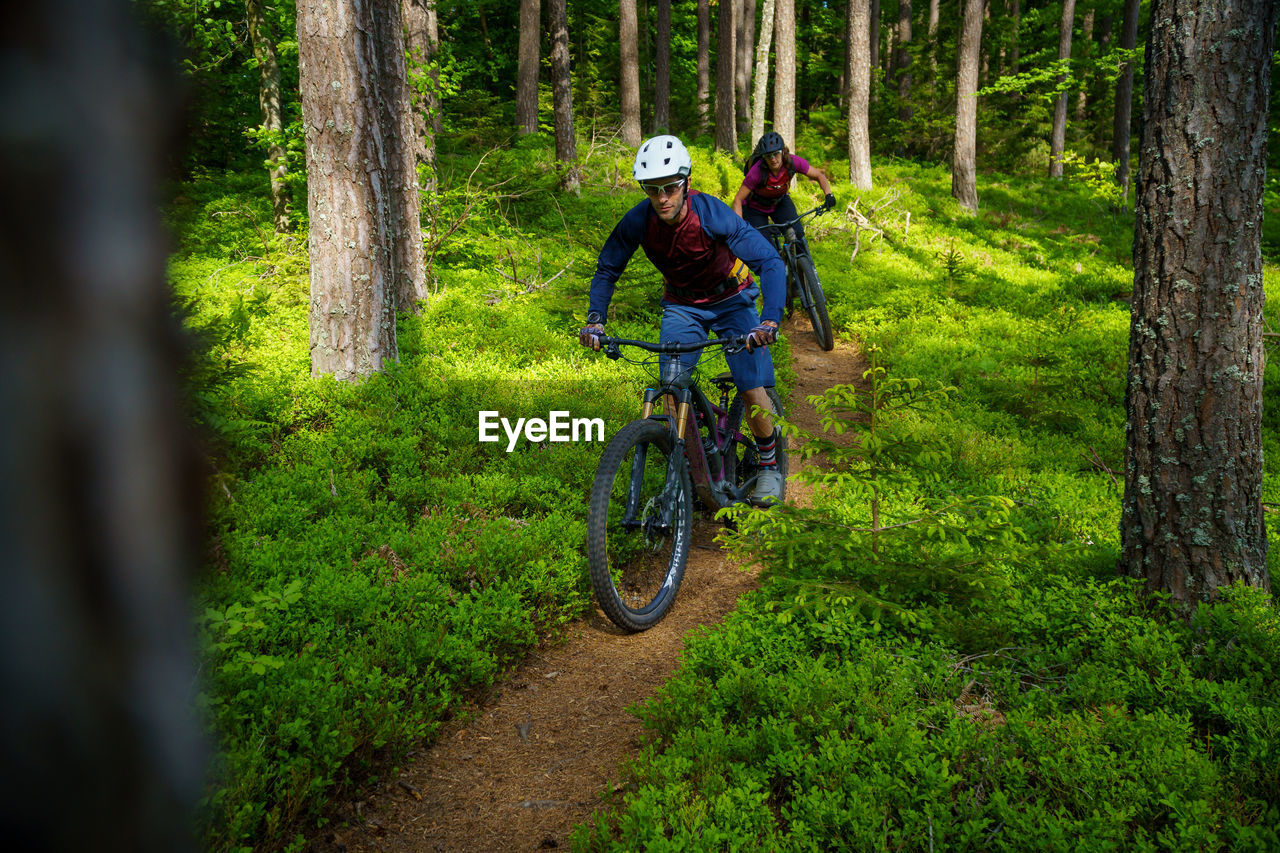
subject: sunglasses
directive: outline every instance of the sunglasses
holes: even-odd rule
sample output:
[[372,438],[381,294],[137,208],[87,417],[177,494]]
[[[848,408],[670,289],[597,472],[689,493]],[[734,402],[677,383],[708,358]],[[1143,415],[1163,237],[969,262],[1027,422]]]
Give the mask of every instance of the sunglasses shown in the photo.
[[684,179],[660,185],[647,183],[640,183],[641,188],[650,198],[657,198],[661,196],[670,196],[675,194],[684,184]]

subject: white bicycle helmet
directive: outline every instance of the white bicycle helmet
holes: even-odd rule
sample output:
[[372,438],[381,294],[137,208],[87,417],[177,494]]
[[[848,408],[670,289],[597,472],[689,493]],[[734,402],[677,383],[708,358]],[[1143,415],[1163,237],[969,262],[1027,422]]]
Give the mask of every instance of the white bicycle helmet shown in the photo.
[[675,176],[687,177],[691,173],[692,165],[691,157],[683,144],[677,137],[670,135],[660,135],[643,142],[638,150],[633,168],[633,176],[636,181],[643,181]]

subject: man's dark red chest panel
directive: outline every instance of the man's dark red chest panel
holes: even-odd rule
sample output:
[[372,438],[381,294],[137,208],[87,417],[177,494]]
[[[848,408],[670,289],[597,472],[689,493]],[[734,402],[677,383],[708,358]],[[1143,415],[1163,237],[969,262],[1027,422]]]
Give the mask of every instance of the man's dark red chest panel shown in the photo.
[[692,201],[699,191],[690,191],[690,202],[684,219],[674,227],[666,225],[654,214],[648,216],[644,235],[641,245],[646,255],[662,274],[666,283],[666,299],[683,304],[703,304],[717,301],[743,289],[751,283],[749,275],[726,290],[725,285],[737,259],[726,243],[712,238],[703,230],[700,218]]

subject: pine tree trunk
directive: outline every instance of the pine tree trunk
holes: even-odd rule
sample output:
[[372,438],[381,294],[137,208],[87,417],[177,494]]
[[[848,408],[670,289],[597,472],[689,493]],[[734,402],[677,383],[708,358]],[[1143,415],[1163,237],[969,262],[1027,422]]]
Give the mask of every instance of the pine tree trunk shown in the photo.
[[281,75],[275,41],[263,14],[261,0],[246,0],[248,29],[259,71],[259,101],[263,119],[262,128],[268,138],[268,167],[273,205],[274,231],[280,235],[290,231],[290,221],[288,212],[289,192],[285,182],[288,172],[286,153],[284,145],[281,100]]
[[549,0],[548,15],[551,37],[552,80],[556,157],[562,171],[561,188],[576,195],[580,192],[580,181],[578,171],[572,97],[567,10],[566,0]]
[[151,852],[195,850],[191,824],[205,778],[203,735],[191,701],[195,678],[189,589],[201,505],[193,447],[179,403],[177,365],[181,355],[165,273],[167,242],[158,214],[167,140],[177,137],[179,93],[170,81],[154,79],[131,4],[110,0],[48,0],[6,7],[4,35],[10,67],[0,82],[0,100],[33,108],[8,114],[0,141],[0,186],[7,215],[0,242],[5,277],[0,315],[0,400],[4,440],[0,442],[0,542],[4,552],[0,581],[0,747],[5,777],[0,819],[10,849],[56,851],[119,850]]
[[[1051,178],[1061,179],[1063,175],[1063,165],[1062,160],[1065,149],[1065,138],[1069,92],[1063,91],[1056,98],[1050,150],[1050,161],[1049,174]],[[1075,0],[1062,0],[1062,10],[1060,22],[1058,58],[1063,61],[1071,57],[1071,43],[1074,20]],[[1066,74],[1058,78],[1059,85],[1063,85],[1068,78]]]
[[952,175],[952,194],[964,208],[976,213],[978,206],[976,187],[976,131],[978,67],[985,0],[964,0],[962,29],[960,39],[957,67],[956,98],[956,125]]
[[[1117,80],[1113,132],[1112,158],[1117,165],[1117,179],[1127,204],[1130,175],[1130,152],[1134,71],[1132,62],[1124,62]],[[1125,0],[1119,48],[1132,51],[1136,46],[1138,22],[1141,0]]]
[[657,26],[655,60],[655,85],[653,130],[655,134],[668,132],[670,125],[670,68],[671,46],[671,0],[658,0],[657,11]]
[[878,102],[878,87],[875,79],[875,75],[879,68],[880,50],[880,34],[881,0],[871,0],[868,26],[869,30],[869,64],[872,74],[870,99],[872,103]]
[[1216,7],[1214,16],[1193,0],[1154,0],[1147,53],[1134,254],[1135,279],[1128,368],[1125,485],[1122,516],[1120,573],[1145,580],[1147,591],[1167,593],[1184,615],[1216,595],[1218,589],[1235,581],[1268,588],[1267,547],[1262,503],[1263,323],[1264,298],[1260,238],[1271,64],[1277,12],[1277,0],[1244,0]]
[[905,122],[910,121],[913,115],[911,100],[912,76],[910,69],[911,63],[911,55],[909,49],[912,39],[912,7],[911,0],[900,0],[897,27],[898,37],[894,63],[899,104],[898,111],[898,118]]
[[[1079,53],[1083,62],[1087,62],[1092,55],[1092,44],[1095,9],[1091,7],[1086,10],[1082,18],[1082,44]],[[1080,86],[1075,109],[1075,121],[1083,127],[1087,119],[1087,113],[1088,97],[1091,73],[1080,81]]]
[[750,144],[753,145],[764,133],[767,92],[769,77],[769,59],[774,29],[775,0],[763,0],[758,42],[756,48],[750,136]]
[[739,0],[740,5],[736,38],[735,79],[737,135],[741,136],[749,132],[750,112],[750,102],[753,48],[755,41],[755,24],[756,0]]
[[620,83],[621,139],[624,144],[633,148],[640,146],[641,136],[638,57],[638,26],[635,0],[619,0]]
[[940,19],[940,0],[930,0],[927,30],[929,45],[929,55],[931,88],[936,105],[936,98],[938,86],[938,30]]
[[535,133],[538,129],[538,80],[539,76],[541,27],[540,16],[540,0],[520,0],[516,112],[517,130],[523,134]]
[[366,5],[300,0],[298,10],[300,81],[307,148],[310,227],[311,295],[310,321],[312,373],[348,381],[366,377],[398,357],[395,310],[412,310],[424,293],[419,198],[411,140],[404,45],[399,0],[379,0]]
[[710,21],[708,0],[697,0],[697,12],[698,42],[696,64],[696,99],[698,118],[698,135],[705,135],[710,127],[709,114],[710,84],[709,64],[710,42]]
[[724,151],[733,152],[737,149],[736,138],[734,76],[734,67],[736,56],[736,17],[735,8],[742,0],[720,0],[717,33],[715,147]]
[[437,188],[437,171],[435,139],[441,129],[441,119],[438,99],[438,70],[436,64],[439,42],[435,0],[403,0],[401,9],[404,19],[413,132],[412,145],[418,164],[423,167],[420,182],[421,190],[433,196]]
[[870,189],[872,185],[870,158],[869,109],[870,83],[870,57],[869,0],[848,0],[847,17],[846,75],[850,82],[848,125],[848,154],[850,165],[849,180],[858,189]]
[[795,14],[794,0],[776,0],[775,13],[775,64],[774,107],[772,129],[781,135],[788,145],[794,149],[795,144],[796,70]]

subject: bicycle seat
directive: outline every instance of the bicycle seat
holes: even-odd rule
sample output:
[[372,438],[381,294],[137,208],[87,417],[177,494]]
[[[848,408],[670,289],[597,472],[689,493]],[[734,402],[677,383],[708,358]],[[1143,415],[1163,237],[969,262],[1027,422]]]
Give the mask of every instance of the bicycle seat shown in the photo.
[[733,386],[733,381],[732,374],[727,371],[714,377],[712,381],[715,386],[718,390],[725,391],[730,390]]

